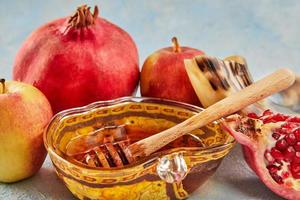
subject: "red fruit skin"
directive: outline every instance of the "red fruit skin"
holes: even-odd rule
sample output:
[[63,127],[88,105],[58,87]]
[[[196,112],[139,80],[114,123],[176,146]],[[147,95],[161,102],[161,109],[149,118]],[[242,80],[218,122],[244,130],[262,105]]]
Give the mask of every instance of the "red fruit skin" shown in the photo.
[[190,59],[198,55],[204,54],[204,52],[193,48],[185,47],[181,47],[181,52],[174,52],[173,47],[168,47],[159,50],[150,55],[145,61],[142,68],[141,75],[141,84],[140,82],[142,96],[162,98],[174,100],[183,102],[195,105],[201,106],[200,102],[191,84],[185,69],[184,63],[184,59]]
[[63,18],[48,23],[37,29],[27,38],[16,56],[13,71],[13,79],[32,84],[43,92],[50,101],[54,114],[65,109],[81,106],[100,100],[108,100],[124,96],[130,96],[135,92],[139,80],[138,57],[138,53],[135,44],[129,35],[122,29],[102,18],[97,18],[94,24],[82,29],[71,29],[65,33],[68,18]]
[[270,175],[264,163],[264,153],[265,149],[264,148],[260,148],[260,146],[259,142],[247,136],[240,132],[236,131],[234,127],[236,122],[232,121],[231,122],[222,124],[222,127],[232,135],[242,146],[245,159],[250,168],[254,171],[264,184],[275,193],[280,196],[290,200],[300,200],[300,192],[293,189],[289,187],[276,183]]

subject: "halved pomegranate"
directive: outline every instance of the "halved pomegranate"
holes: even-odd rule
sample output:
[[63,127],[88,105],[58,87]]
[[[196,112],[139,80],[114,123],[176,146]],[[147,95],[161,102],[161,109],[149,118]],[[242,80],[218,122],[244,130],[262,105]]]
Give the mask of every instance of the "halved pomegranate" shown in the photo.
[[244,156],[247,163],[263,182],[268,187],[277,194],[287,199],[300,199],[300,118],[280,114],[276,114],[269,110],[266,110],[261,116],[251,113],[246,117],[242,117],[238,115],[234,115],[229,117],[224,120],[224,128],[229,131],[238,142],[242,144]]

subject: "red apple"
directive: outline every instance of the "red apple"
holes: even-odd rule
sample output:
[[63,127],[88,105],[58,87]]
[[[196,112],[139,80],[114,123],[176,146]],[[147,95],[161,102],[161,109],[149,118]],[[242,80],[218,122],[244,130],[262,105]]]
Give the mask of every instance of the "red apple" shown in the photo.
[[0,157],[0,182],[15,182],[29,177],[37,172],[41,167],[46,156],[46,151],[43,144],[43,130],[50,120],[52,116],[52,112],[50,104],[44,95],[36,88],[30,85],[18,82],[11,81],[5,82],[3,78],[0,81]]
[[180,47],[176,37],[172,38],[173,47],[169,47],[161,49],[151,54],[145,61],[142,68],[141,77],[141,95],[149,97],[165,98],[188,103],[200,106],[201,105],[197,96],[191,84],[185,69],[184,63],[184,59],[190,59],[198,55],[204,54],[204,52],[193,48],[187,47]]

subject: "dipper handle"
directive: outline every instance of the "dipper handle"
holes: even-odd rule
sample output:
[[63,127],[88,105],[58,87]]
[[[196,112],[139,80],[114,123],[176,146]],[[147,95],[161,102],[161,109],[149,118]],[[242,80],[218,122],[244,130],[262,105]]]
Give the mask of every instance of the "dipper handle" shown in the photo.
[[293,72],[288,69],[284,68],[276,71],[260,80],[245,88],[231,95],[212,105],[201,112],[195,115],[179,124],[168,129],[132,144],[126,149],[127,153],[131,154],[132,157],[135,158],[147,156],[158,150],[176,139],[194,130],[204,126],[209,123],[234,113],[246,107],[271,95],[287,88],[293,84],[295,80],[295,76]]

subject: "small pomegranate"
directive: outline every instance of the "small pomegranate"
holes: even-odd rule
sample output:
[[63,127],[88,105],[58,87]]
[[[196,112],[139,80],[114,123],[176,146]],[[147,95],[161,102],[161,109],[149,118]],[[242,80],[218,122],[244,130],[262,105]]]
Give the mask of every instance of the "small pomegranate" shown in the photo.
[[58,19],[46,24],[34,31],[24,43],[16,56],[14,65],[13,74],[14,80],[21,81],[32,84],[41,90],[49,100],[55,113],[68,108],[82,106],[98,100],[107,100],[119,97],[132,95],[135,91],[139,80],[138,57],[137,48],[131,37],[124,30],[104,19],[98,17],[98,9],[96,6],[92,15],[90,8],[85,5],[78,8],[76,13],[72,17]]
[[276,114],[269,110],[267,110],[260,117],[252,113],[247,116],[249,117],[231,116],[225,120],[224,126],[235,138],[238,142],[242,144],[244,156],[248,164],[264,183],[268,187],[277,194],[287,199],[300,199],[300,118],[280,114]]
[[184,63],[184,59],[190,59],[198,55],[205,54],[201,51],[193,48],[187,47],[180,47],[178,41],[176,37],[172,38],[173,47],[169,47],[161,49],[151,54],[145,61],[142,68],[141,75],[141,84],[140,82],[142,96],[162,98],[170,99],[188,103],[200,106],[200,102],[191,84],[185,69]]

